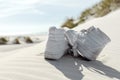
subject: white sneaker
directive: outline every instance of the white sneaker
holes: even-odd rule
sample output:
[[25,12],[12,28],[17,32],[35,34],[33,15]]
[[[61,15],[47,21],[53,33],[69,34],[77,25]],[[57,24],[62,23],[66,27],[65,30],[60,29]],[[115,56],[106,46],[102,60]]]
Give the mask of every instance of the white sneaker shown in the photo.
[[60,59],[65,53],[65,52],[68,48],[68,44],[65,38],[65,34],[64,36],[65,30],[63,29],[58,29],[55,27],[51,27],[49,30],[49,35],[46,47],[45,54],[45,58],[50,59]]

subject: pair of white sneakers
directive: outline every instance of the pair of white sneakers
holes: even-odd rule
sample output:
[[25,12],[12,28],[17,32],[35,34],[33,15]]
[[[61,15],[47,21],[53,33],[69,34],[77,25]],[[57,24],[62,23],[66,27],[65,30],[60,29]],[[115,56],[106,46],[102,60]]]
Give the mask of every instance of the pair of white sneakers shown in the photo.
[[54,27],[51,27],[49,30],[49,36],[48,41],[46,47],[45,54],[45,58],[52,59],[60,59],[70,47],[69,48],[68,44],[72,47],[73,55],[77,57],[77,56],[81,55],[81,56],[86,58],[90,60],[96,60],[96,59],[100,53],[107,43],[111,41],[109,37],[103,32],[98,28],[92,27],[90,27],[90,28],[86,30],[82,30],[79,32],[73,31],[75,30],[70,30],[66,31],[63,29],[58,29]]

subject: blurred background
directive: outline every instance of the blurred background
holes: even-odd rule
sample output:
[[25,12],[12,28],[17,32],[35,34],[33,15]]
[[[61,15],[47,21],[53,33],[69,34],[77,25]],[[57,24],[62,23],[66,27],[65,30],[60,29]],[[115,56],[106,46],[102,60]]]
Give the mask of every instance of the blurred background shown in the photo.
[[120,6],[120,0],[0,0],[0,35],[14,35],[27,34],[40,33],[44,34],[44,33],[48,32],[49,27],[53,26],[60,27],[65,27],[72,28],[84,22],[95,18],[104,16],[110,12],[119,8]]

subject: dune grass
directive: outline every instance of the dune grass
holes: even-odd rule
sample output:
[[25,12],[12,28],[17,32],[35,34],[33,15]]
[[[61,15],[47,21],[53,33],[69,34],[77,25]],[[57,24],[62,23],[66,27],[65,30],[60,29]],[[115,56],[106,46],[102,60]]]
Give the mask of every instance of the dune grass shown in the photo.
[[92,7],[85,10],[84,10],[78,18],[77,20],[73,18],[70,18],[66,19],[66,21],[60,26],[63,27],[74,28],[75,27],[82,23],[83,23],[92,18],[102,17],[106,15],[112,11],[116,10],[116,9],[120,8],[120,0],[102,0],[102,1],[92,6]]

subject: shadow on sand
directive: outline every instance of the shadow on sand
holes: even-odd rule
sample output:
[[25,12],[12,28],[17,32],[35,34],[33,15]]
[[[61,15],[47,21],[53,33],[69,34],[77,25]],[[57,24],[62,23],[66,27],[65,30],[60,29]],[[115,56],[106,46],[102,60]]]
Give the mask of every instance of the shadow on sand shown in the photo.
[[110,78],[113,78],[120,79],[120,72],[108,66],[103,64],[102,62],[98,61],[85,61],[81,60],[78,58],[74,58],[68,55],[64,57],[61,59],[56,61],[52,60],[47,60],[48,62],[54,66],[60,71],[68,78],[71,80],[82,80],[82,79],[85,75],[82,74],[83,69],[82,65],[83,66],[89,70],[95,72],[96,72],[102,75],[106,76]]

